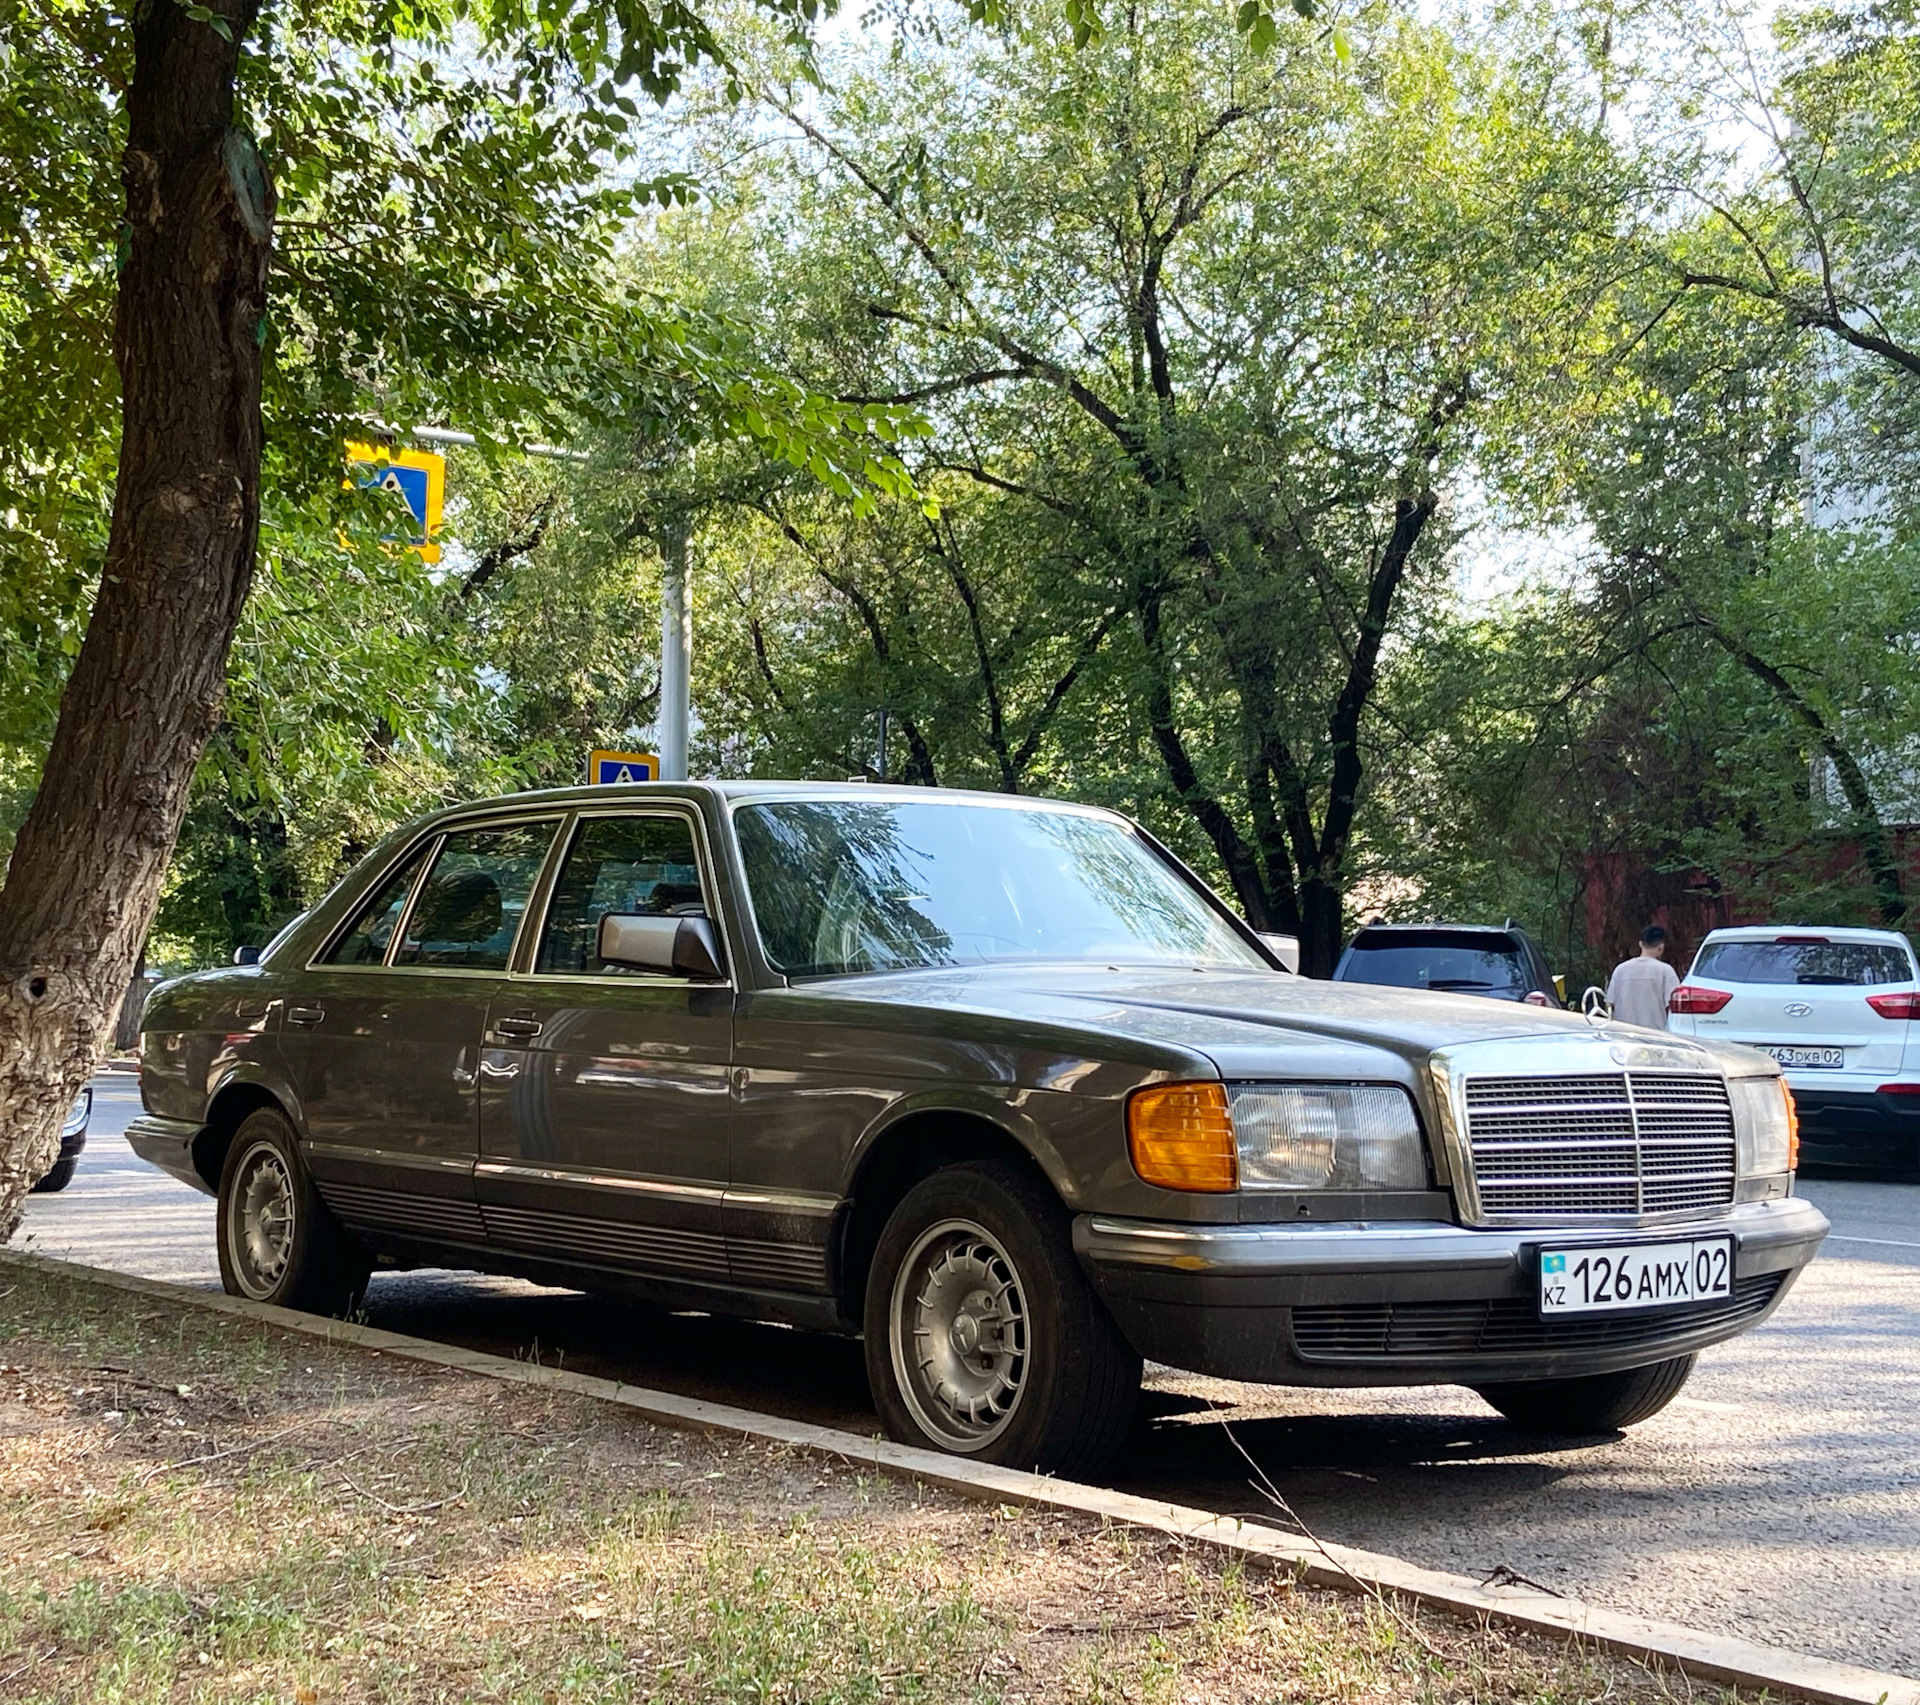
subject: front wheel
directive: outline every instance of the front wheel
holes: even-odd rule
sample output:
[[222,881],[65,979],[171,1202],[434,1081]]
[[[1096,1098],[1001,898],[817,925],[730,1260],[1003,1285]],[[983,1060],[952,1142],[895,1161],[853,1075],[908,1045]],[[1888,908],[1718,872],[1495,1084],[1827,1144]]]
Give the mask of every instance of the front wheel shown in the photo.
[[914,1187],[894,1210],[879,1240],[867,1283],[864,1350],[876,1405],[888,1435],[901,1442],[1010,1466],[1073,1474],[1093,1474],[1109,1460],[1126,1435],[1137,1404],[1142,1364],[1094,1293],[1071,1250],[1069,1218],[1050,1190],[1023,1169],[998,1161],[946,1168]]
[[1478,1394],[1500,1413],[1526,1430],[1549,1434],[1584,1435],[1616,1430],[1641,1422],[1660,1412],[1678,1396],[1695,1365],[1696,1355],[1690,1354],[1616,1373],[1478,1387]]
[[278,1110],[262,1108],[247,1116],[236,1132],[223,1165],[218,1195],[218,1254],[223,1287],[231,1295],[321,1314],[344,1314],[364,1295],[371,1263],[322,1202],[298,1154],[293,1127]]

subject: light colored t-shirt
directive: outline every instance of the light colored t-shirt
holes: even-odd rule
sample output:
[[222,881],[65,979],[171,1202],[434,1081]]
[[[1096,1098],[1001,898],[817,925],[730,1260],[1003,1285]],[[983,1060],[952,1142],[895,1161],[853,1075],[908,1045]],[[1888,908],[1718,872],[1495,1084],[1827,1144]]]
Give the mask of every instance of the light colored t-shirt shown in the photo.
[[1617,965],[1608,983],[1607,996],[1614,1020],[1661,1030],[1668,1027],[1667,999],[1680,982],[1676,972],[1662,959],[1639,955]]

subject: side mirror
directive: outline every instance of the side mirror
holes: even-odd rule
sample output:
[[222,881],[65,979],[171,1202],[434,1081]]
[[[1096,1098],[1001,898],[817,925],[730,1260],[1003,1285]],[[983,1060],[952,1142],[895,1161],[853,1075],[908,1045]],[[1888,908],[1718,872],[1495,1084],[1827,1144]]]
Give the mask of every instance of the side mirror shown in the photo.
[[232,958],[233,964],[237,966],[248,966],[257,964],[261,956],[261,947],[243,944],[235,949]]
[[1260,939],[1288,971],[1298,974],[1301,956],[1299,939],[1295,936],[1287,934],[1260,932]]
[[640,970],[714,981],[722,977],[717,943],[709,920],[703,916],[665,916],[609,913],[601,918],[598,933],[598,957],[603,961]]

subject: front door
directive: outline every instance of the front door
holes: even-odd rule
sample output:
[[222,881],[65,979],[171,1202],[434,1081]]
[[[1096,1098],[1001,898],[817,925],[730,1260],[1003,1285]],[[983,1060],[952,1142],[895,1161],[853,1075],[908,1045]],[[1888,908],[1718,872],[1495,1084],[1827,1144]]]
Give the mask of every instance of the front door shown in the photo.
[[494,994],[482,1058],[481,1150],[476,1187],[492,1241],[576,1265],[701,1282],[723,1282],[728,1276],[721,1207],[728,1180],[733,993],[731,984],[702,984],[607,964],[597,956],[598,921],[610,912],[667,915],[706,914],[720,928],[692,810],[662,808],[583,814],[575,823],[524,975]]
[[477,1080],[481,1042],[489,1000],[504,978],[520,923],[558,819],[457,828],[440,836],[391,877],[289,1003],[283,1027],[303,1099],[310,1168],[324,1197],[348,1224],[444,1243],[477,1244],[485,1239],[472,1185],[478,1138]]

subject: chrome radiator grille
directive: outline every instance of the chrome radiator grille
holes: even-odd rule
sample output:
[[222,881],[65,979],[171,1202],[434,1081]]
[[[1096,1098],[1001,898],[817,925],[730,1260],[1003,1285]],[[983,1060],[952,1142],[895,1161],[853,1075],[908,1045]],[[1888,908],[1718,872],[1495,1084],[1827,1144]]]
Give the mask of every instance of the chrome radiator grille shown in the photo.
[[1491,1222],[1594,1220],[1698,1212],[1730,1204],[1734,1199],[1735,1145],[1732,1111],[1724,1082],[1719,1076],[1633,1072],[1554,1077],[1470,1076],[1464,1086],[1467,1143],[1483,1220]]

